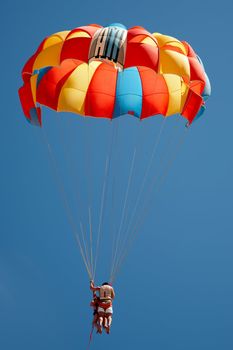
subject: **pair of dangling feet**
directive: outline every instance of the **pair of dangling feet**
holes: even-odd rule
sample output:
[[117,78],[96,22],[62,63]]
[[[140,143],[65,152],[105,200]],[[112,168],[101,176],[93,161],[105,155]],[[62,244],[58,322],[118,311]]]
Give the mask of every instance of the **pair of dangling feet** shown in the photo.
[[[97,328],[97,333],[102,334],[102,331],[103,327],[100,325],[98,325]],[[110,334],[110,326],[106,325],[104,325],[104,328],[106,332],[108,334]]]

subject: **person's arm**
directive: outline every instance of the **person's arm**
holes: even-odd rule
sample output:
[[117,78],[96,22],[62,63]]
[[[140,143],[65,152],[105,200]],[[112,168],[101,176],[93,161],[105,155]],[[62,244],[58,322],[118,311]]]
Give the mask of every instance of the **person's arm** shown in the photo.
[[114,299],[115,297],[115,293],[113,287],[111,293],[111,298]]
[[93,291],[99,291],[100,287],[97,286],[96,288],[94,285],[94,281],[91,280],[90,283],[90,289]]

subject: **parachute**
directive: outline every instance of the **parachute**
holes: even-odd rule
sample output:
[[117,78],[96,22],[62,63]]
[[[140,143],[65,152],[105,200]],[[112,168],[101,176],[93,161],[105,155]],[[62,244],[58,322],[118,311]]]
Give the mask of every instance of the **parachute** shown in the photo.
[[[70,112],[89,119],[104,119],[111,120],[119,126],[118,117],[123,116],[140,121],[153,116],[164,116],[163,120],[171,116],[181,116],[189,126],[205,112],[205,102],[210,95],[211,89],[210,83],[201,60],[188,43],[167,35],[156,33],[150,33],[142,27],[138,26],[127,29],[123,24],[115,23],[105,27],[94,24],[56,33],[44,39],[33,56],[26,63],[22,71],[23,86],[19,90],[19,96],[26,119],[33,125],[42,126],[41,104],[59,112]],[[112,258],[114,262],[111,273],[112,280],[125,255],[124,249],[117,259],[116,254],[121,240],[125,245],[129,237],[123,235],[130,231],[128,226],[138,227],[138,223],[132,224],[141,202],[141,195],[145,188],[149,172],[153,166],[154,156],[156,152],[164,124],[163,123],[151,148],[150,156],[142,177],[140,188],[135,190],[135,195],[131,200],[138,207],[133,209],[130,218],[121,213],[117,220],[118,229],[114,230],[118,233],[114,239],[116,248]],[[94,278],[96,266],[96,262],[92,248],[93,240],[92,213],[93,207],[88,205],[86,221],[90,231],[89,239],[90,247],[88,251],[87,243],[84,238],[86,230],[81,222],[78,226],[82,237],[75,235],[90,278]],[[103,183],[99,210],[100,222],[97,226],[97,249],[99,247],[104,211],[108,195],[108,187],[107,183],[114,156],[114,150],[117,138],[117,131],[113,124],[114,133],[107,147],[109,151],[103,165]],[[126,176],[125,190],[121,200],[122,213],[127,209],[131,190],[131,185],[136,159],[136,152],[134,146],[128,166],[128,172]],[[154,185],[153,180],[148,191],[150,192]],[[119,238],[122,231],[123,238]],[[126,220],[128,224],[124,227]]]
[[205,108],[205,100],[210,94],[210,84],[202,63],[189,44],[171,37],[157,33],[151,34],[142,27],[134,27],[127,30],[121,25],[114,24],[104,28],[97,25],[90,25],[54,34],[45,39],[23,68],[22,76],[24,83],[23,87],[19,89],[19,95],[26,118],[32,123],[41,125],[41,111],[37,104],[44,105],[58,111],[72,112],[80,115],[113,119],[123,114],[130,114],[141,119],[158,114],[169,116],[179,113],[191,123]]

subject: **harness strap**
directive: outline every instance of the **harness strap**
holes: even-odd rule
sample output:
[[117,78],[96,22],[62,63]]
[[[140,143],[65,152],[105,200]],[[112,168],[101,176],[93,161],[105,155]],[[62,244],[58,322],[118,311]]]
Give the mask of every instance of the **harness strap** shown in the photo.
[[101,300],[98,304],[98,306],[104,309],[105,310],[112,306],[112,302],[110,301],[106,303],[107,302],[101,302]]

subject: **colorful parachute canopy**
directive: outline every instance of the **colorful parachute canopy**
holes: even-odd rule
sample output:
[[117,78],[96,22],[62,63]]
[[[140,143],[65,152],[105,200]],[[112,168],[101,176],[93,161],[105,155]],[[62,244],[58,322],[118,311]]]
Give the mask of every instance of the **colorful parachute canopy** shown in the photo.
[[22,73],[24,84],[19,90],[19,94],[23,110],[28,121],[36,125],[41,125],[41,110],[38,104],[47,106],[57,111],[63,111],[76,113],[80,115],[112,119],[125,114],[130,114],[141,119],[158,114],[169,116],[179,113],[191,123],[202,114],[205,108],[205,100],[210,94],[210,84],[201,61],[189,44],[169,36],[156,33],[151,34],[142,27],[133,27],[127,30],[123,25],[117,23],[106,27],[93,24],[53,34],[45,39],[40,45],[35,53],[24,66]]

